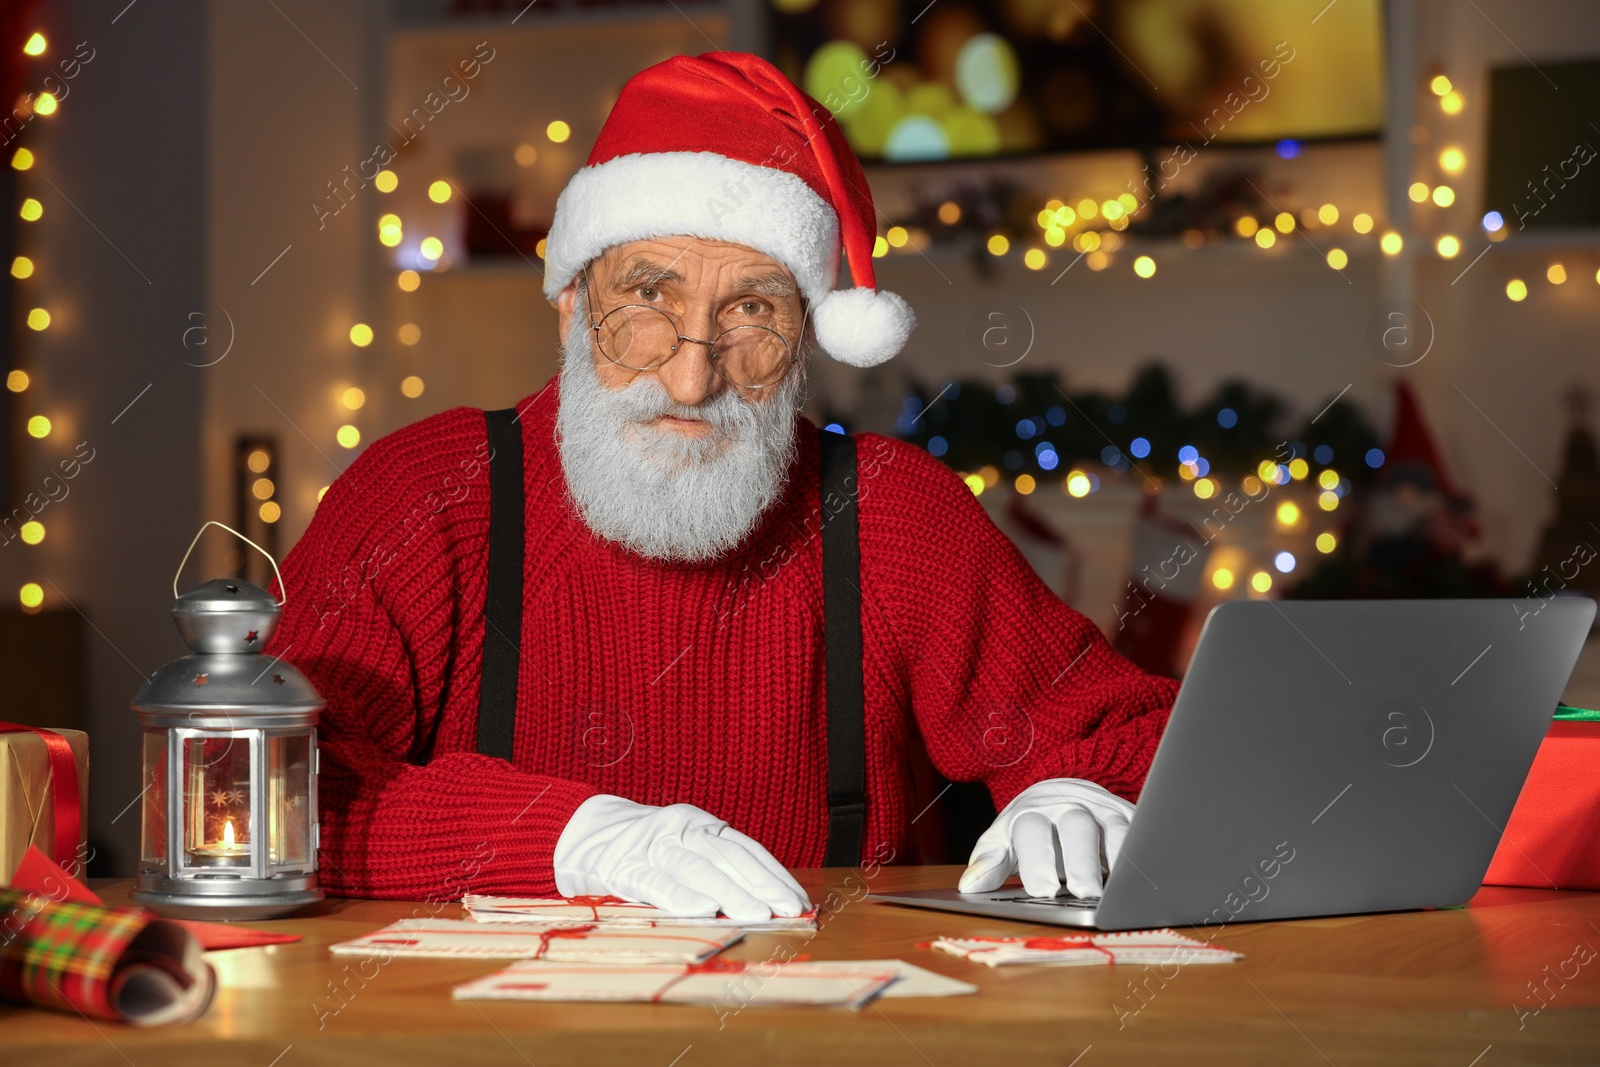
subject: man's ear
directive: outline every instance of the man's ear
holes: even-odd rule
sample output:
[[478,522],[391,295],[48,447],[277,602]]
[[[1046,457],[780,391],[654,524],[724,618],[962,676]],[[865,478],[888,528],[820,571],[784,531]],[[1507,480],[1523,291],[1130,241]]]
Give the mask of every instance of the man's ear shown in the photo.
[[562,288],[553,303],[558,313],[558,326],[559,330],[558,341],[563,340],[568,336],[571,319],[575,304],[577,292],[576,281]]

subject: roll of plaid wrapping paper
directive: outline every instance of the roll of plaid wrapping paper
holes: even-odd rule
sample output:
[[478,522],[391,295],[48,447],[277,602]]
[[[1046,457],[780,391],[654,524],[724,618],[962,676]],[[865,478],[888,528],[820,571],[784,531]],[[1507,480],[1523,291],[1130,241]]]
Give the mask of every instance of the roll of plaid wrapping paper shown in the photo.
[[196,938],[184,928],[144,910],[52,901],[38,893],[0,889],[0,999],[77,1013],[91,1019],[105,1019],[146,1026],[189,1021],[207,1010],[215,991],[216,976]]

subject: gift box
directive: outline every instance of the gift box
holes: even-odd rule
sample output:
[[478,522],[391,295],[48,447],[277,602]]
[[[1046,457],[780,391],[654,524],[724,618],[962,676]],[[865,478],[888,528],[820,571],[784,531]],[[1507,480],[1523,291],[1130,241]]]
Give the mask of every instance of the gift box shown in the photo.
[[85,815],[87,803],[89,746],[87,733],[75,730],[46,730],[0,721],[0,885],[16,868],[31,843],[70,872],[80,876],[87,857]]
[[1562,706],[1539,749],[1484,879],[1485,884],[1523,887],[1600,890],[1600,712]]

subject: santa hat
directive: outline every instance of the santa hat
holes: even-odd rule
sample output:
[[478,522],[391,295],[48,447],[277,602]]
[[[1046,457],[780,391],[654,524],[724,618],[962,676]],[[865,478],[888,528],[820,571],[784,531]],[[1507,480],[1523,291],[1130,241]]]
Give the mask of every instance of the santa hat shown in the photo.
[[[818,342],[836,360],[861,367],[882,363],[901,350],[915,322],[911,310],[898,295],[876,289],[872,261],[877,215],[859,162],[829,110],[796,87],[766,60],[740,52],[712,52],[695,57],[678,56],[637,73],[623,88],[587,159],[560,194],[546,244],[544,294],[552,301],[596,255],[617,244],[660,236],[683,235],[734,242],[767,254],[788,267],[811,306]],[[842,246],[854,287],[834,292]]]

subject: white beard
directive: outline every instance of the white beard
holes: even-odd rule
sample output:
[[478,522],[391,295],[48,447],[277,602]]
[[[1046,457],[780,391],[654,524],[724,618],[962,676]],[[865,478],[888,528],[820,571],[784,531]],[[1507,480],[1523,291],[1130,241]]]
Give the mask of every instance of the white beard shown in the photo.
[[[796,451],[795,418],[805,379],[805,361],[752,404],[729,386],[699,405],[676,404],[652,374],[643,374],[622,389],[609,389],[599,379],[589,319],[580,293],[562,351],[557,422],[559,452],[568,487],[584,521],[595,532],[649,558],[666,561],[704,562],[731,551],[751,532],[763,512],[783,491]],[[711,431],[694,437],[646,424],[663,414],[709,422]]]

